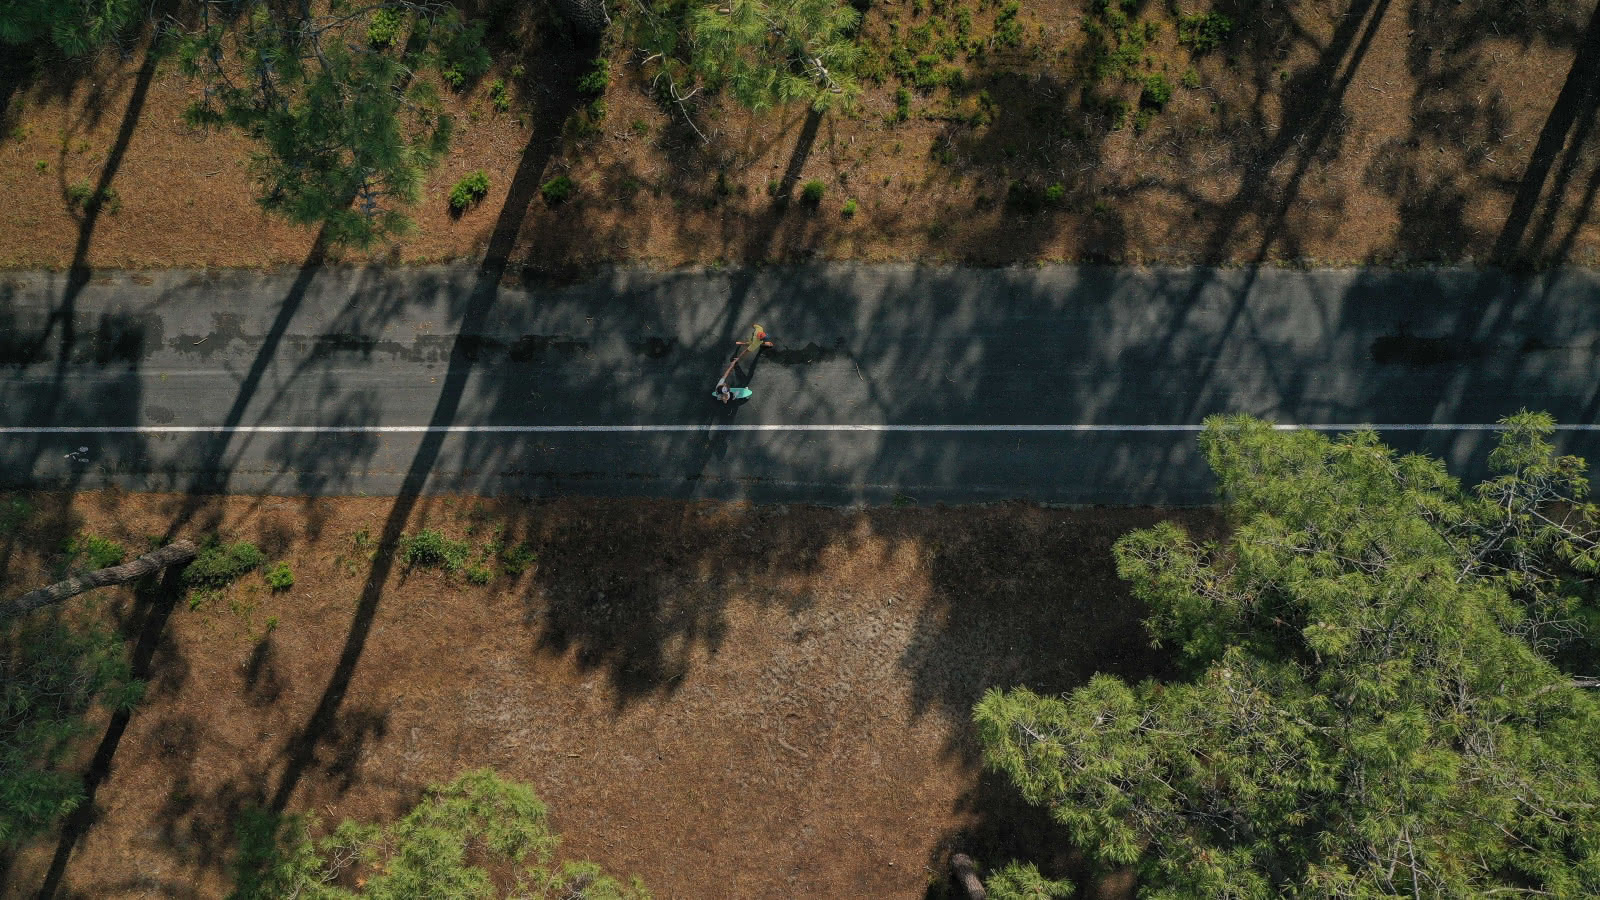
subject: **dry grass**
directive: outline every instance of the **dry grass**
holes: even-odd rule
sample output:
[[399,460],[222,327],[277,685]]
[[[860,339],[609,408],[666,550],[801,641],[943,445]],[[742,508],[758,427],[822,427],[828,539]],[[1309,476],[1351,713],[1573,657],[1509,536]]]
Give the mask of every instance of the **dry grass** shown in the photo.
[[[705,115],[706,146],[652,102],[627,50],[615,46],[607,115],[588,137],[571,128],[552,158],[538,153],[536,182],[567,173],[581,185],[574,202],[551,209],[538,200],[503,217],[520,228],[516,258],[541,267],[628,260],[664,266],[804,258],[941,259],[994,263],[1030,260],[1412,262],[1423,260],[1593,263],[1600,243],[1589,209],[1600,182],[1591,124],[1596,114],[1595,36],[1585,37],[1590,8],[1574,0],[1532,4],[1484,0],[1222,0],[1239,27],[1222,49],[1195,57],[1178,44],[1171,7],[1145,1],[1135,15],[1156,25],[1133,74],[1163,73],[1174,86],[1173,101],[1136,131],[1138,87],[1116,76],[1089,79],[1091,11],[1082,0],[1036,0],[1021,11],[1021,45],[956,54],[963,85],[911,92],[909,121],[895,123],[897,77],[869,84],[858,115],[813,121],[795,108],[758,117],[720,106]],[[140,61],[107,57],[80,71],[50,72],[17,89],[1,119],[22,138],[0,138],[0,184],[9,206],[0,228],[0,266],[298,265],[307,255],[313,235],[265,218],[252,205],[241,138],[186,134],[177,114],[198,88],[163,64],[155,66],[137,103]],[[577,53],[543,23],[513,17],[496,23],[498,70],[452,104],[464,129],[451,157],[433,174],[417,214],[421,234],[372,255],[411,263],[481,254],[540,116],[550,114]],[[948,31],[963,8],[972,19],[971,41],[990,45],[999,3],[886,0],[871,5],[863,27],[866,41],[885,52],[936,20]],[[99,216],[86,236],[64,193],[78,179],[97,180],[111,161],[122,211]],[[445,194],[459,176],[481,167],[492,177],[486,202],[458,219],[450,217]],[[528,69],[510,113],[493,112],[487,86],[519,61]],[[768,189],[814,179],[828,185],[820,207],[776,204]],[[1105,110],[1117,99],[1131,106],[1122,128]],[[1058,183],[1060,200],[1040,203],[1044,190]]]
[[[568,853],[642,875],[662,897],[918,897],[940,882],[951,846],[997,862],[1019,853],[1061,870],[1079,866],[1044,819],[979,770],[967,722],[972,702],[993,684],[1066,691],[1097,670],[1140,676],[1155,664],[1108,558],[1112,540],[1163,515],[1154,510],[1066,511],[1011,505],[985,508],[841,510],[663,502],[433,500],[419,505],[406,528],[436,527],[483,550],[492,542],[527,543],[539,553],[534,568],[481,587],[432,571],[395,569],[365,622],[357,604],[391,500],[186,497],[108,494],[33,497],[34,518],[0,545],[7,591],[41,582],[65,535],[86,531],[143,547],[146,534],[220,532],[293,564],[295,587],[275,596],[255,574],[193,610],[179,600],[151,661],[150,690],[119,741],[92,820],[64,872],[63,897],[219,896],[225,892],[233,818],[240,806],[286,795],[289,810],[314,811],[324,819],[389,817],[415,800],[423,786],[480,765],[532,784],[551,805]],[[306,766],[290,774],[295,750],[355,633],[364,634],[346,689],[313,737]],[[32,896],[58,845],[49,835],[16,858],[4,896]],[[137,620],[130,593],[102,592],[97,613],[114,622]],[[1111,877],[1086,895],[1120,896],[1127,883]],[[1179,518],[1214,530],[1212,514],[1187,510]]]

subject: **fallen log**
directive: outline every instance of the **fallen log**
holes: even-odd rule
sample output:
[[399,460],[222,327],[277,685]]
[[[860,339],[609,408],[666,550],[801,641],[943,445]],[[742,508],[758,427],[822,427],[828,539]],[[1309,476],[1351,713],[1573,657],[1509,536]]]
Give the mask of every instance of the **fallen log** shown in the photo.
[[62,581],[30,592],[8,603],[0,605],[0,622],[67,599],[92,589],[126,583],[169,566],[186,563],[196,557],[197,549],[192,541],[179,540],[125,563],[74,576]]

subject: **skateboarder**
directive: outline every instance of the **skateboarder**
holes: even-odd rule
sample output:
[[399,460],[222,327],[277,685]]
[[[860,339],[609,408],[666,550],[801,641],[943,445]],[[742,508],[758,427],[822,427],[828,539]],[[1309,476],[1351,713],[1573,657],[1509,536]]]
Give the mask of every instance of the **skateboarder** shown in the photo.
[[742,358],[753,350],[758,353],[761,348],[771,348],[773,344],[764,328],[759,324],[753,324],[749,339],[735,342],[737,348],[727,368],[717,383],[712,396],[725,404],[734,399],[748,399],[754,392],[747,387],[731,388],[726,382],[735,370]]

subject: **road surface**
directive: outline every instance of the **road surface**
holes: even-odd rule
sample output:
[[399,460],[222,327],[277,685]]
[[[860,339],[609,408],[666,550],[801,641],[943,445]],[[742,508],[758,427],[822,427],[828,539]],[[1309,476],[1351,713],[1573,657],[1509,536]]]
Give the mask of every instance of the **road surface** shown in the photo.
[[[1573,429],[1560,433],[1562,447],[1600,461],[1600,274],[1579,269],[1531,277],[1463,271],[1043,268],[983,270],[905,266],[820,265],[723,272],[612,271],[580,284],[506,285],[470,266],[411,269],[335,267],[275,272],[35,273],[0,275],[0,481],[6,485],[301,494],[391,494],[413,491],[545,495],[571,493],[829,502],[968,502],[1016,498],[1072,504],[1197,504],[1211,501],[1214,484],[1196,450],[1195,432],[1206,414],[1241,411],[1304,427],[1380,423],[1391,444],[1443,455],[1459,475],[1476,479],[1495,434],[1482,427],[1522,407],[1548,410]],[[709,393],[733,346],[758,321],[778,339],[751,373],[752,400],[724,408]]]

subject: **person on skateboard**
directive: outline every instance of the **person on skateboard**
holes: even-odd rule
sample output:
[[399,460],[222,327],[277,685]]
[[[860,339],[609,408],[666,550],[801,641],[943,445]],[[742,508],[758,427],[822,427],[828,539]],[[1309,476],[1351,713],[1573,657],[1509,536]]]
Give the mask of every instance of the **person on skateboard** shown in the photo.
[[[717,383],[712,396],[725,404],[734,399],[744,400],[752,396],[754,392],[747,387],[730,387],[727,382],[746,354],[754,353],[759,354],[760,349],[774,346],[764,328],[759,324],[754,324],[748,340],[734,342],[737,348],[728,366]],[[752,365],[755,358],[752,354]]]

